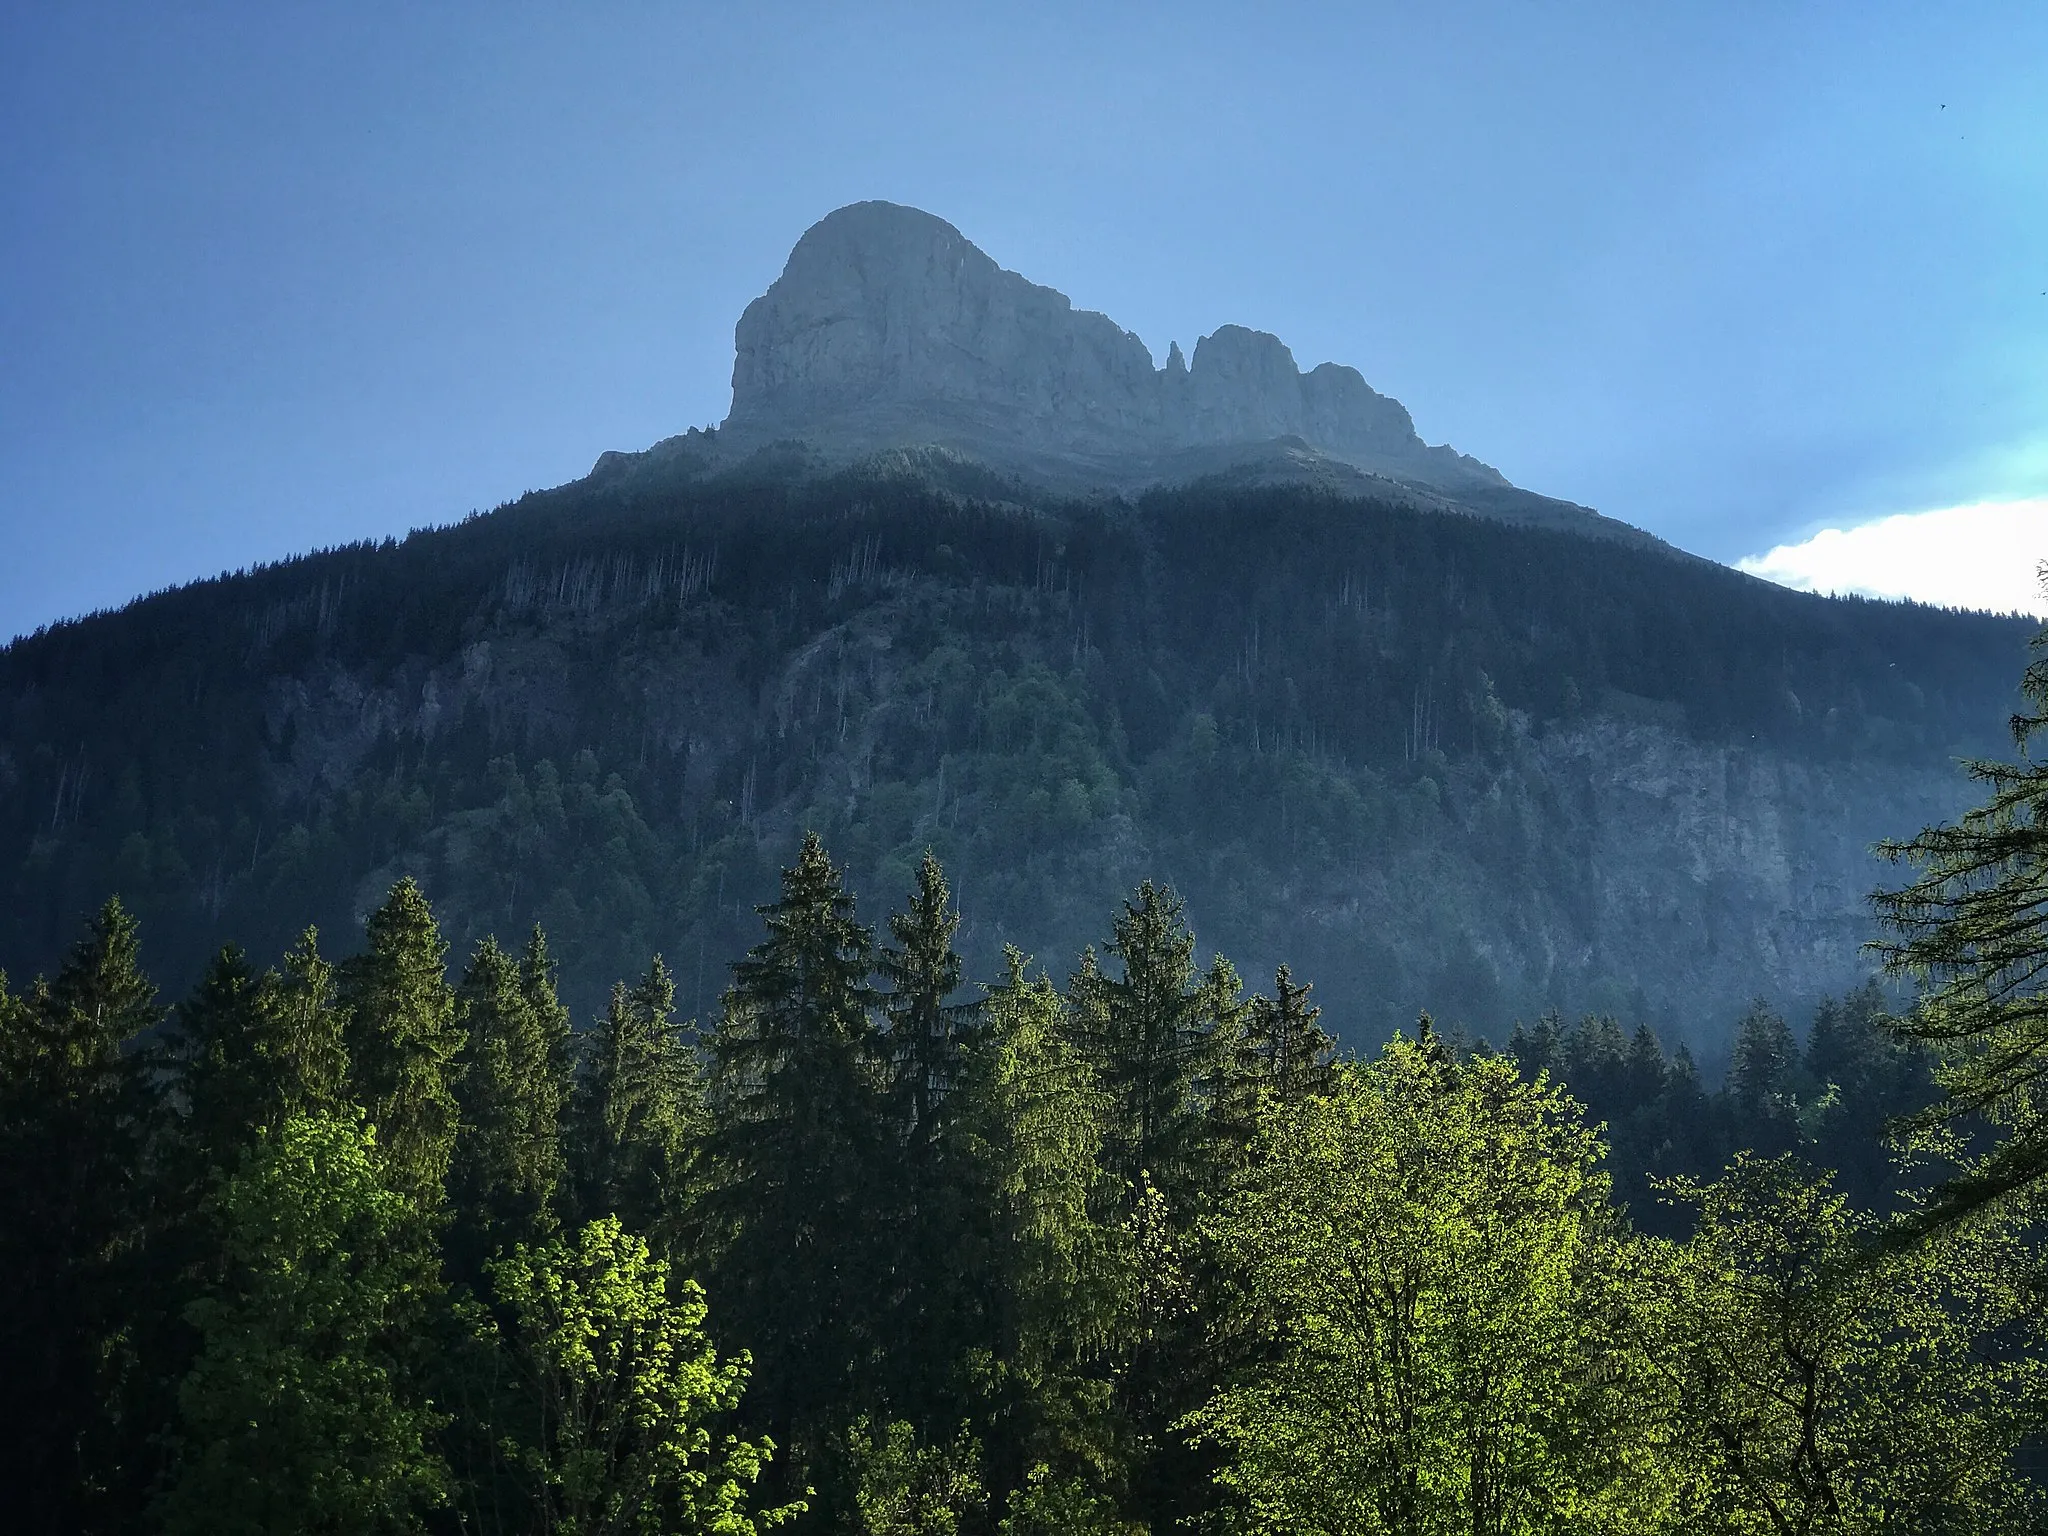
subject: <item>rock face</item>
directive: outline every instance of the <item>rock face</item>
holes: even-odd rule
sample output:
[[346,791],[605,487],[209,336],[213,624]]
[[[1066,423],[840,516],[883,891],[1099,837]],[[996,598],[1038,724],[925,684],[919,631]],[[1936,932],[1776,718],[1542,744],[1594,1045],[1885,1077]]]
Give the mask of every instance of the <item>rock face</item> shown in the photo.
[[1508,487],[1498,472],[1448,448],[1424,445],[1403,405],[1371,389],[1356,370],[1327,362],[1304,374],[1279,338],[1231,324],[1199,340],[1189,365],[1175,345],[1160,369],[1142,340],[1099,313],[1076,310],[1064,295],[1005,270],[942,219],[887,202],[864,202],[834,211],[800,238],[778,280],[744,312],[737,326],[732,409],[721,434],[741,447],[795,437],[831,452],[933,443],[1027,470],[1064,464],[1111,479],[1168,478],[1176,463],[1217,464],[1216,452],[1294,440],[1321,455],[1376,475],[1453,492]]

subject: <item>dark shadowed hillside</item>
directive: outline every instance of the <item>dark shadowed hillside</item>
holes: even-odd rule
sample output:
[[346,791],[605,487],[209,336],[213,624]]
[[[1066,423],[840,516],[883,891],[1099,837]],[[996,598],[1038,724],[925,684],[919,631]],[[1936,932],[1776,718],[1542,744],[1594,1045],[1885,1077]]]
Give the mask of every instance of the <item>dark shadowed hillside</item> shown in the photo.
[[398,873],[417,873],[458,944],[546,925],[579,1017],[652,950],[669,957],[686,1011],[706,1009],[805,827],[818,829],[864,895],[900,900],[922,848],[936,848],[961,891],[969,967],[987,972],[1005,941],[1068,965],[1122,892],[1149,875],[1177,884],[1201,933],[1252,975],[1281,957],[1317,980],[1329,1022],[1356,1039],[1378,1035],[1422,1004],[1487,1031],[1550,1007],[1614,1009],[1710,1044],[1758,993],[1794,1008],[1862,976],[1871,844],[1961,808],[1955,755],[1997,751],[2030,623],[1796,594],[1655,548],[1280,486],[1155,490],[1136,502],[1042,502],[979,472],[908,456],[819,479],[761,469],[693,478],[686,460],[601,473],[456,526],[196,584],[18,642],[0,655],[0,964],[19,977],[44,968],[110,890],[137,909],[163,979],[179,988],[223,939],[272,956],[308,914],[349,935]]

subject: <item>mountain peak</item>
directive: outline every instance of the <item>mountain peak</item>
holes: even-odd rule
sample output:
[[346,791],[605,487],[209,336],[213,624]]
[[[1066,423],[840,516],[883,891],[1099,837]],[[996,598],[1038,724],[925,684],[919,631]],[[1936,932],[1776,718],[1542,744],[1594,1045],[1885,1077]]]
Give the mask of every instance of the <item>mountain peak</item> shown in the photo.
[[927,444],[951,448],[1002,466],[1044,472],[1056,466],[1126,481],[1170,477],[1173,463],[1288,444],[1378,475],[1448,490],[1505,488],[1498,473],[1449,449],[1425,446],[1400,403],[1371,389],[1357,370],[1327,363],[1303,374],[1285,343],[1267,333],[1227,324],[1197,342],[1190,362],[1174,344],[1162,369],[1141,339],[1100,313],[1075,309],[1066,296],[1004,269],[946,221],[916,208],[872,200],[840,208],[804,232],[775,283],[746,309],[737,327],[732,408],[721,434],[738,445],[796,437],[831,455]]

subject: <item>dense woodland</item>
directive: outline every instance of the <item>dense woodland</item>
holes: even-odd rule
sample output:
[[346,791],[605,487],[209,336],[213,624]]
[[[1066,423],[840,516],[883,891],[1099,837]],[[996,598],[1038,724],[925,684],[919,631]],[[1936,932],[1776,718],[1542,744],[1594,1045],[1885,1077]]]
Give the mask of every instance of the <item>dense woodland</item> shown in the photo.
[[1728,1082],[1709,1090],[1687,1056],[1603,1018],[1525,1024],[1500,1051],[1420,1019],[1378,1051],[1339,1056],[1305,982],[1282,969],[1256,991],[1198,947],[1172,891],[1141,884],[1061,975],[1012,950],[998,973],[970,981],[956,943],[961,920],[937,857],[918,861],[898,908],[870,927],[819,836],[807,835],[708,1019],[680,1020],[669,965],[653,957],[575,1028],[543,932],[452,958],[421,887],[399,879],[341,957],[309,929],[267,968],[229,946],[168,1010],[141,968],[136,919],[109,901],[50,978],[0,993],[0,1369],[10,1387],[0,1469],[17,1529],[58,1532],[653,1532],[1056,1533],[2015,1532],[2041,1529],[2044,1369],[2038,1205],[2048,1140],[2035,1082],[2048,1037],[2048,766],[2025,752],[2048,719],[2048,651],[2029,672],[2017,765],[1977,767],[1984,807],[1895,849],[1905,875],[1881,902],[1884,962],[1920,999],[1895,1017],[1875,987],[1826,1004],[1800,1033],[1762,1006],[1743,1019]]
[[[1870,796],[1895,769],[1943,775],[1953,754],[1993,751],[2031,626],[2012,620],[1794,594],[1675,552],[1287,488],[1184,487],[1131,502],[1043,504],[1003,486],[915,464],[822,478],[665,476],[658,456],[399,543],[346,548],[183,588],[0,650],[0,963],[19,976],[50,970],[109,889],[141,919],[152,972],[181,993],[222,942],[280,955],[303,924],[352,933],[402,875],[422,881],[455,948],[543,926],[579,1017],[601,1008],[609,981],[666,955],[684,1012],[707,1018],[806,828],[820,831],[865,902],[893,903],[932,847],[962,894],[961,949],[980,975],[999,971],[1004,944],[1068,957],[1143,878],[1172,882],[1208,941],[1261,972],[1291,961],[1359,1042],[1380,1040],[1424,1006],[1501,1041],[1516,1017],[1609,1012],[1699,1046],[1711,1071],[1755,985],[1724,965],[1713,991],[1664,973],[1683,933],[1601,941],[1585,809],[1542,760],[1545,744],[1597,720],[1764,751],[1845,774],[1843,796]],[[1434,903],[1408,933],[1307,920],[1371,897],[1382,872]],[[1804,1016],[1816,994],[1780,998]]]

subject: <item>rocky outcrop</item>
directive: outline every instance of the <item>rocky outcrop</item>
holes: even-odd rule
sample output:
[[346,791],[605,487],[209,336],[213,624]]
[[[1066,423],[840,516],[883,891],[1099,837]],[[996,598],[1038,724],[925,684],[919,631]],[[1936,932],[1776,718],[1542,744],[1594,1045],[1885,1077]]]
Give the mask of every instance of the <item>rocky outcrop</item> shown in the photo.
[[949,224],[928,214],[882,201],[841,208],[805,232],[774,285],[748,307],[737,325],[732,409],[721,435],[741,447],[795,437],[831,453],[931,443],[1029,470],[1060,463],[1112,480],[1168,478],[1177,464],[1214,463],[1215,451],[1287,443],[1376,475],[1450,491],[1506,488],[1498,472],[1451,449],[1423,444],[1402,404],[1373,390],[1355,369],[1325,362],[1304,375],[1279,337],[1230,324],[1199,340],[1190,365],[1175,344],[1161,369],[1138,336],[997,264]]

